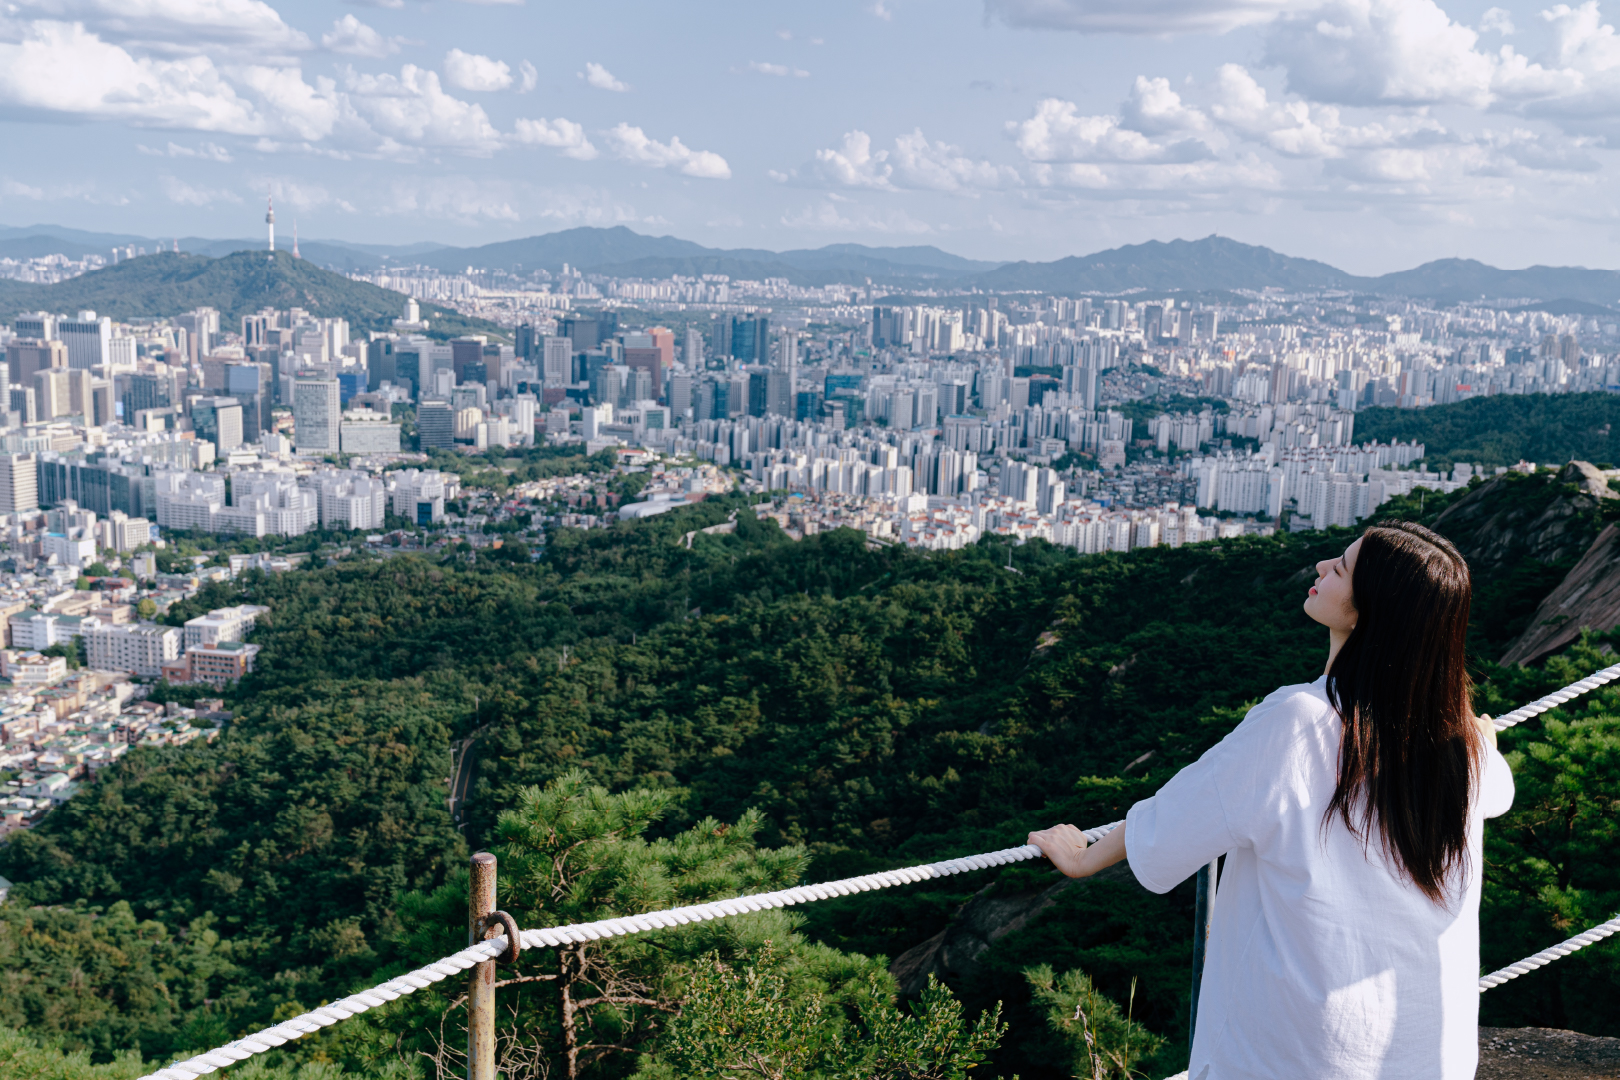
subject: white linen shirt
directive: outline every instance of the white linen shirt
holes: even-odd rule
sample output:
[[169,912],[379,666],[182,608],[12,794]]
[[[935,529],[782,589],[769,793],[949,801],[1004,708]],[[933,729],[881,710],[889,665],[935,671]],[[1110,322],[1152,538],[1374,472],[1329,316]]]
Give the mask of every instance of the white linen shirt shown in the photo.
[[1151,797],[1131,807],[1125,825],[1129,866],[1146,889],[1163,894],[1216,858],[1226,854],[1215,901],[1188,1076],[1193,1080],[1416,1080],[1471,1080],[1476,1069],[1483,818],[1503,814],[1513,802],[1513,778],[1501,754],[1491,749],[1469,824],[1468,858],[1462,893],[1447,907],[1435,904],[1399,874],[1376,841],[1364,846],[1336,815],[1324,826],[1324,812],[1336,787],[1341,721],[1325,696],[1325,676],[1312,683],[1282,687],[1253,708],[1230,734]]

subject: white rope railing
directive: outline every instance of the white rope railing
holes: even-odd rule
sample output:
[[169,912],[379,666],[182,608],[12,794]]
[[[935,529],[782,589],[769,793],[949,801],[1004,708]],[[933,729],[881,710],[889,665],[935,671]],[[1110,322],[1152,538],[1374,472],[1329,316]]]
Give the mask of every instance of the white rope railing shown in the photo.
[[[822,883],[586,923],[522,931],[523,947],[552,947],[655,930],[980,870],[1043,856],[1033,844],[1008,849]],[[502,934],[394,979],[149,1074],[148,1080],[192,1080],[379,1006],[499,956],[506,948],[507,938]],[[1089,842],[1096,841],[1121,825],[1121,821],[1084,831]]]
[[[942,877],[1042,857],[1038,847],[1024,846],[823,883],[587,923],[522,931],[524,947],[551,947],[655,930]],[[503,934],[386,982],[149,1074],[148,1080],[189,1080],[231,1065],[411,993],[500,955],[507,946]],[[1620,931],[1619,917],[1479,980],[1482,992]],[[1620,678],[1619,663],[1494,719],[1493,724],[1499,732]],[[1118,822],[1085,831],[1088,841],[1096,841],[1123,823]]]
[[1585,947],[1607,938],[1620,931],[1620,915],[1556,945],[1483,977],[1479,981],[1479,992],[1483,992],[1529,972],[1545,966],[1554,960],[1565,957]]
[[1594,689],[1620,679],[1620,663],[1617,663],[1494,719],[1493,724],[1499,732],[1550,710]]

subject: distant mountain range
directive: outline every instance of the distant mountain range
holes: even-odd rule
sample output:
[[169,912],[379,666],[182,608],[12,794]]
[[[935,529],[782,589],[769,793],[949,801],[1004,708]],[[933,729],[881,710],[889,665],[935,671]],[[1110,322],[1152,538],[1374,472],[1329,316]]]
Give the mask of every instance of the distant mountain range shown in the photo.
[[[1130,245],[1049,262],[989,262],[963,258],[930,246],[880,248],[848,243],[778,252],[760,249],[716,249],[670,236],[650,237],[619,226],[611,228],[584,227],[475,247],[448,247],[429,243],[395,246],[354,244],[331,240],[300,240],[304,260],[344,272],[373,271],[387,266],[426,265],[444,272],[465,272],[469,267],[515,271],[560,270],[565,264],[584,271],[643,278],[711,274],[751,279],[779,277],[800,285],[871,282],[891,290],[944,289],[1110,294],[1225,291],[1274,287],[1289,290],[1333,289],[1444,301],[1519,299],[1526,306],[1572,314],[1597,314],[1620,308],[1620,271],[1538,266],[1505,271],[1474,260],[1445,259],[1377,277],[1356,276],[1320,261],[1293,257],[1221,237]],[[167,250],[174,242],[40,225],[0,229],[0,256],[21,257],[60,252],[74,256],[134,244]],[[263,240],[178,239],[182,252],[213,257],[262,247]]]

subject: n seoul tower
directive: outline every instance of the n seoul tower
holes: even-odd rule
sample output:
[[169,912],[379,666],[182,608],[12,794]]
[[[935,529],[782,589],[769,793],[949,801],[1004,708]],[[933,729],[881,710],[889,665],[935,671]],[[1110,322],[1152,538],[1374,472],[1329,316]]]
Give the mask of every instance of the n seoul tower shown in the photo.
[[275,219],[273,209],[273,196],[267,196],[267,213],[265,219],[268,231],[268,242],[269,260],[274,262],[275,240]]

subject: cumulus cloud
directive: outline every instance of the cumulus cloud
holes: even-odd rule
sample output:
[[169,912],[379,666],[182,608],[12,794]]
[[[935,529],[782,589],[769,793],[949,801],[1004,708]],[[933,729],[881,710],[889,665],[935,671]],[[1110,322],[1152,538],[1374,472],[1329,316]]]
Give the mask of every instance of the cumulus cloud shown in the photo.
[[616,92],[626,92],[630,90],[630,86],[616,78],[602,65],[594,62],[587,62],[584,71],[577,73],[578,77],[584,80],[586,84],[595,88]]
[[818,150],[809,170],[819,181],[841,187],[881,190],[922,189],[949,192],[958,192],[1009,187],[1019,184],[1018,170],[964,154],[959,148],[941,141],[929,141],[920,128],[896,138],[893,150],[874,149],[869,134],[856,130],[846,133],[838,147]]
[[1007,125],[1019,150],[1028,161],[1042,163],[1095,163],[1104,162],[1146,164],[1188,163],[1212,157],[1210,146],[1195,138],[1159,140],[1123,125],[1120,117],[1109,115],[1084,115],[1075,103],[1055,98],[1048,98],[1038,103],[1034,115],[1029,119]]
[[503,90],[512,85],[513,79],[510,66],[504,62],[478,54],[464,52],[458,48],[452,48],[445,57],[443,68],[446,81],[454,88],[475,92],[490,92]]
[[552,120],[540,119],[519,119],[515,121],[514,141],[521,144],[541,146],[560,150],[564,156],[580,160],[590,160],[598,157],[598,151],[591,143],[581,125],[562,118]]
[[386,37],[351,14],[347,14],[334,22],[332,30],[323,35],[321,41],[322,47],[332,52],[379,59],[399,51],[399,39]]
[[809,71],[779,64],[755,61],[750,61],[747,65],[745,71],[777,77],[793,77],[804,78],[809,76]]
[[356,112],[383,141],[383,150],[423,147],[454,149],[485,154],[498,148],[503,141],[482,107],[445,93],[435,72],[406,63],[397,77],[389,74],[373,75],[347,70],[344,83],[348,100]]
[[1224,33],[1241,26],[1268,22],[1285,13],[1313,5],[1309,0],[985,0],[986,16],[1018,28],[1063,30],[1096,33],[1144,34],[1158,36],[1193,33]]
[[520,62],[519,68],[520,74],[519,93],[528,93],[537,87],[538,75],[536,67],[526,59]]
[[138,3],[117,3],[110,0],[12,0],[4,13],[20,21],[52,21],[81,26],[89,33],[105,41],[131,47],[138,52],[168,57],[209,55],[217,59],[232,57],[266,62],[282,59],[311,49],[309,37],[286,23],[275,9],[261,0],[144,0]]
[[1343,104],[1389,104],[1418,105],[1453,103],[1479,108],[1489,104],[1497,65],[1491,57],[1475,49],[1479,37],[1473,29],[1454,21],[1432,0],[1331,0],[1304,14],[1281,20],[1269,31],[1264,60],[1285,70],[1289,89],[1312,100]]
[[731,175],[730,167],[723,157],[710,151],[694,151],[683,145],[678,137],[672,137],[668,143],[661,143],[648,137],[641,129],[622,122],[602,135],[619,159],[640,165],[659,168],[671,168],[685,175],[709,179],[729,179]]
[[1485,11],[1481,17],[1479,28],[1481,32],[1493,32],[1505,36],[1513,35],[1516,31],[1510,12],[1503,8],[1493,7]]
[[[839,147],[816,151],[813,170],[823,181],[846,187],[860,187],[893,190],[891,178],[894,168],[887,163],[888,152],[881,150],[873,151],[871,138],[867,133],[856,130],[845,134]],[[779,179],[788,179],[785,175],[779,175]]]

